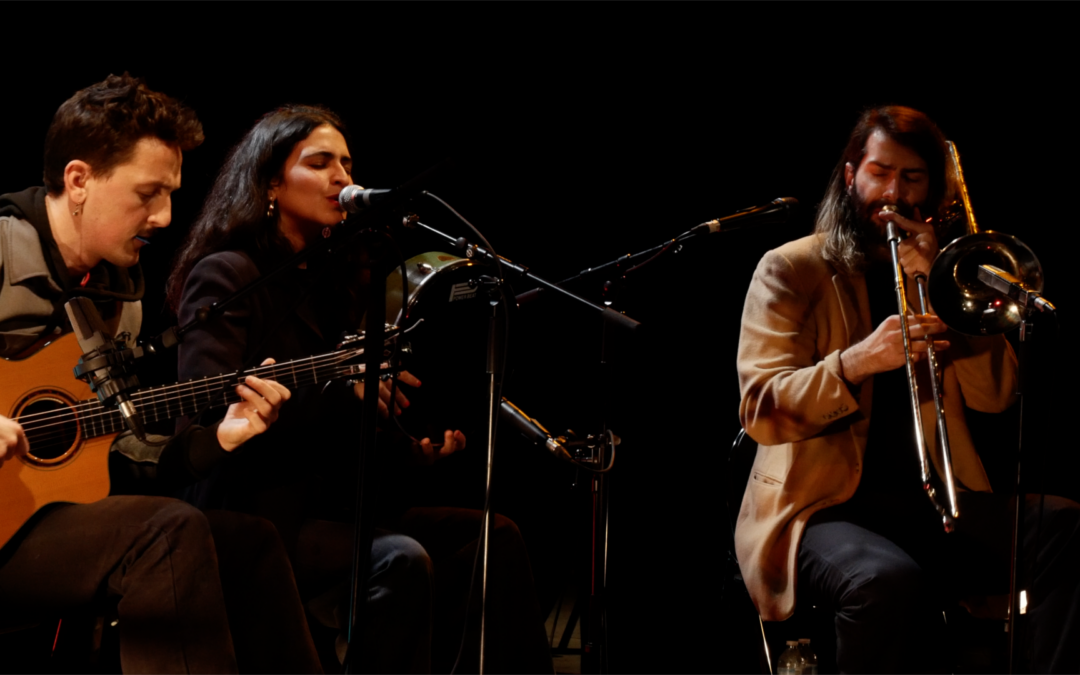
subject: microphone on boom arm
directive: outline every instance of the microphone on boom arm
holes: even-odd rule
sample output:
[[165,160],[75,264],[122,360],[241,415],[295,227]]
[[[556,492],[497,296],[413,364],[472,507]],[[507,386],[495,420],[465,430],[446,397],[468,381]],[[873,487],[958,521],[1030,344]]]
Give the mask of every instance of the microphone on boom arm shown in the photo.
[[761,206],[747,208],[728,216],[711,220],[694,227],[690,232],[694,234],[708,234],[720,232],[725,232],[748,226],[786,222],[794,212],[798,205],[797,199],[790,197],[781,197]]
[[554,437],[536,420],[530,417],[519,408],[504,397],[501,402],[500,409],[500,414],[503,419],[509,422],[530,441],[545,448],[557,457],[574,462],[573,456],[563,444],[563,439]]

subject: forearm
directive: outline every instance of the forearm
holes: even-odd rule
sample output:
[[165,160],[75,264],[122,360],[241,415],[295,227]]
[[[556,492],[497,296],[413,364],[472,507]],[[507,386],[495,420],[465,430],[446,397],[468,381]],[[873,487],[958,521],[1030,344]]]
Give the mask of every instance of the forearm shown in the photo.
[[800,441],[818,434],[830,425],[858,409],[858,400],[841,376],[840,354],[837,350],[815,365],[769,373],[760,373],[755,379],[745,383],[740,409],[740,418],[744,428],[757,442],[769,445]]
[[802,440],[820,433],[824,428],[858,409],[858,402],[844,379],[839,348],[822,355],[818,341],[819,330],[815,316],[815,295],[786,259],[771,252],[763,258],[751,284],[744,307],[737,363],[742,394],[740,417],[746,431],[760,443],[771,445]]

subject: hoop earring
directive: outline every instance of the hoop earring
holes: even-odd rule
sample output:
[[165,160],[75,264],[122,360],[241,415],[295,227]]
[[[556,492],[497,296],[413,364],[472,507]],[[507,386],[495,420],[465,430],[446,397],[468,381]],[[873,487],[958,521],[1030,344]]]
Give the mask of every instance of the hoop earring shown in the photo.
[[266,215],[267,219],[273,219],[274,217],[275,208],[276,200],[272,200],[269,205]]

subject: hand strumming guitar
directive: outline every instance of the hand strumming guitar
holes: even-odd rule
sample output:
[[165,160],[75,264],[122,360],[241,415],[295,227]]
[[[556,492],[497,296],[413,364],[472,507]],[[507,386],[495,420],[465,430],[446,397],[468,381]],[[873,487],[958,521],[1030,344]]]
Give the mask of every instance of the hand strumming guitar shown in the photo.
[[0,415],[0,467],[2,467],[5,461],[16,456],[25,456],[29,450],[28,442],[21,426],[18,422]]

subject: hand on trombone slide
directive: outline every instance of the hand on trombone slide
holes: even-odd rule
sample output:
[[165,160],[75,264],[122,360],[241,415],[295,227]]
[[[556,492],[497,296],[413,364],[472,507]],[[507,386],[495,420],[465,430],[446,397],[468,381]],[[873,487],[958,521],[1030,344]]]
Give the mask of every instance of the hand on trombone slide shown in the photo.
[[901,240],[898,246],[900,261],[906,275],[913,279],[920,274],[928,277],[933,263],[939,252],[938,242],[933,223],[924,221],[918,207],[914,207],[914,218],[907,218],[895,211],[881,210],[878,215],[881,219],[893,222],[900,228],[908,233],[907,237]]
[[[844,380],[857,386],[874,374],[893,370],[904,366],[906,362],[904,343],[899,315],[892,315],[883,321],[869,336],[842,352],[840,357]],[[909,315],[908,320],[912,358],[916,362],[924,358],[927,351],[927,337],[946,332],[946,326],[936,315]],[[946,340],[932,339],[935,352],[947,349],[950,343]]]

